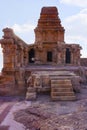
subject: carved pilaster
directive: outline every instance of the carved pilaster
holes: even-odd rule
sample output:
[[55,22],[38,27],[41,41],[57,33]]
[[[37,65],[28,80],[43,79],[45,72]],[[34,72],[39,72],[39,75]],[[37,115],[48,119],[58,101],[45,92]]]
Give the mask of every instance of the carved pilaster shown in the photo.
[[57,47],[58,54],[57,55],[57,64],[61,65],[62,64],[63,64],[65,60],[64,57],[65,57],[64,48],[65,47],[63,43],[63,46],[62,44],[58,44]]
[[57,48],[54,48],[53,51],[53,62],[56,63],[57,63]]
[[12,39],[2,39],[0,40],[1,46],[3,49],[3,67],[4,69],[7,68],[13,69],[15,66],[15,53],[16,47],[14,43],[14,40]]
[[25,67],[28,63],[28,49],[26,48],[24,48],[24,65]]
[[20,47],[19,54],[20,52],[19,57],[20,58],[19,61],[20,67],[24,66],[23,65],[23,47]]

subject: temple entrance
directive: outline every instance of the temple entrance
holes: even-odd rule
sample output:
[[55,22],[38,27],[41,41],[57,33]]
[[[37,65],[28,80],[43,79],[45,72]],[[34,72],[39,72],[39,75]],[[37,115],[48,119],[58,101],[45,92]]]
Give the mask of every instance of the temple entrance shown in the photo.
[[49,51],[47,53],[47,62],[52,62],[52,53],[53,52]]
[[29,63],[34,63],[35,61],[35,50],[33,49],[32,48],[29,52]]
[[71,53],[69,49],[70,48],[66,48],[66,63],[69,64],[71,63]]

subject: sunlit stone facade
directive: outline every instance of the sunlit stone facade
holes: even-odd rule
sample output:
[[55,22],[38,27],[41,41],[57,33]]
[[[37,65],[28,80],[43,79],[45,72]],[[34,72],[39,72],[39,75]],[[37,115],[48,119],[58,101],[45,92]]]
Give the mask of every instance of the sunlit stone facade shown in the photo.
[[[3,29],[4,35],[2,39],[0,40],[1,46],[3,50],[3,65],[2,74],[0,78],[1,85],[0,90],[0,94],[5,95],[18,95],[25,94],[28,86],[28,80],[30,75],[31,77],[32,69],[31,65],[32,67],[33,65],[34,69],[33,71],[37,69],[37,66],[41,67],[42,66],[44,67],[48,65],[49,66],[50,64],[51,68],[55,66],[57,67],[61,66],[65,66],[64,67],[69,65],[72,66],[79,66],[80,64],[80,52],[81,48],[79,44],[70,43],[70,44],[65,42],[64,37],[65,30],[61,23],[61,21],[59,17],[58,11],[56,7],[43,7],[41,10],[40,16],[37,26],[34,31],[35,33],[35,41],[33,44],[25,43],[22,39],[15,35],[12,29],[11,28],[7,28]],[[39,68],[40,70],[42,69],[40,68]],[[4,87],[1,86],[3,85]]]

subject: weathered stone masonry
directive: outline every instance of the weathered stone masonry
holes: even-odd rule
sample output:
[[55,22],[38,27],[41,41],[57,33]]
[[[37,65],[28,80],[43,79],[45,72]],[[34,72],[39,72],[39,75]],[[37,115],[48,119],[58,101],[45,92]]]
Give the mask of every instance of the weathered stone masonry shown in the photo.
[[[56,65],[56,67],[55,71],[57,72],[58,71],[58,67],[63,66],[61,67],[72,66],[80,66],[80,60],[81,60],[80,56],[81,56],[80,52],[81,48],[79,44],[71,44],[65,43],[64,37],[65,29],[62,27],[57,8],[55,7],[43,7],[41,11],[37,26],[34,31],[35,31],[35,40],[34,44],[28,44],[26,43],[21,39],[17,36],[16,36],[11,28],[7,28],[3,29],[4,35],[2,39],[0,40],[1,46],[3,50],[3,66],[2,73],[0,77],[0,95],[22,95],[26,93],[27,87],[29,87],[28,90],[30,92],[32,91],[31,95],[33,95],[36,99],[36,92],[48,89],[50,92],[50,87],[55,86],[57,86],[60,81],[57,82],[55,78],[53,81],[52,75],[48,71],[50,65],[51,69],[51,70],[53,74],[57,76],[57,80],[61,79],[58,76],[62,72],[58,72],[58,74],[53,71]],[[35,79],[36,81],[35,75],[31,83],[34,86],[30,86],[29,81],[31,75],[32,78],[32,74],[36,73],[37,75],[39,72],[40,70],[40,74],[37,79],[39,85],[39,80],[42,82],[47,82],[47,87],[46,85],[42,85],[42,83],[36,88],[34,90]],[[71,78],[70,80],[64,77],[64,74],[61,76],[65,78],[64,82],[68,83],[69,81],[70,87],[72,86],[71,82]],[[46,81],[46,78],[42,78],[48,76],[48,81]],[[72,74],[68,73],[68,77],[70,75],[72,78]],[[54,80],[56,83],[56,85],[54,85]],[[50,86],[49,82],[53,84]],[[63,68],[63,70],[68,70],[64,68]],[[67,78],[67,74],[65,72],[66,76]],[[42,70],[43,71],[45,72],[43,74]],[[72,71],[75,72],[75,70]],[[41,87],[44,86],[44,88]],[[54,92],[53,88],[52,89]]]

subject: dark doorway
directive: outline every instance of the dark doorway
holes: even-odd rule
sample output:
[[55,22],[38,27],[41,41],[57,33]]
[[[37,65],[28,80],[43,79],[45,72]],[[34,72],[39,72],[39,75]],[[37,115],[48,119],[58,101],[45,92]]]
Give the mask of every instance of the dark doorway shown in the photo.
[[49,51],[47,53],[47,60],[48,62],[52,62],[52,53],[53,52]]
[[70,48],[66,48],[66,63],[70,64],[71,62],[71,53],[69,49]]
[[29,52],[29,63],[34,63],[35,61],[35,50],[33,49],[32,48]]

